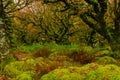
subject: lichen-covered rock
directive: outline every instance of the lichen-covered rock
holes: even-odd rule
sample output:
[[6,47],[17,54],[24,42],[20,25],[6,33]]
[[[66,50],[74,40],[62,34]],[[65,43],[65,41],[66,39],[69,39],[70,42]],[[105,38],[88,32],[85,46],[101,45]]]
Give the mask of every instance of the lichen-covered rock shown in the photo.
[[102,65],[112,64],[116,64],[117,66],[117,61],[113,58],[108,56],[104,56],[104,57],[97,58],[99,59],[95,62]]

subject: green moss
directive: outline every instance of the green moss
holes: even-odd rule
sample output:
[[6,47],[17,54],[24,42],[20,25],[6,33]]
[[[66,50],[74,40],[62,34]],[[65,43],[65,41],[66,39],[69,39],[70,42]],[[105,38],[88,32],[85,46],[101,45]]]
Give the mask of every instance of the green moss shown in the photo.
[[43,76],[42,77],[40,80],[83,80],[84,78],[87,74],[88,73],[92,71],[97,69],[99,66],[98,64],[90,63],[92,64],[88,64],[82,67],[71,67],[64,69],[58,69],[54,70],[47,74]]
[[15,77],[20,74],[21,74],[26,71],[33,71],[34,69],[34,65],[35,61],[33,59],[29,59],[25,61],[18,61],[12,62],[9,64],[5,66],[4,71],[5,74],[10,77]]
[[59,51],[60,53],[60,51],[55,49],[51,51],[53,52],[49,55],[49,59],[50,58],[60,55]]
[[[49,73],[43,76],[42,76],[40,80],[82,80],[82,76],[77,72],[79,68],[75,67],[76,68],[62,69],[57,69],[53,71],[52,71]],[[72,72],[72,70],[73,70],[73,71]]]
[[111,64],[117,64],[117,62],[114,58],[107,56],[103,56],[105,57],[100,57],[96,62],[96,63],[104,65]]
[[14,62],[13,62],[5,66],[7,67],[4,68],[4,72],[5,72],[7,76],[13,76],[13,77],[17,75],[22,73],[21,69],[22,71],[23,69],[24,65],[23,67],[24,63],[23,61],[20,62],[16,61]]
[[85,52],[89,52],[88,53],[92,51],[94,49],[90,46],[85,46],[82,48]]
[[[33,74],[33,72],[25,72],[17,76],[17,77],[15,78],[16,80],[34,80],[32,79],[32,76],[31,76]],[[31,74],[31,75],[30,75]]]
[[39,57],[35,59],[35,63],[37,63],[45,60],[44,59],[43,57]]
[[120,52],[119,51],[115,51],[110,54],[115,58],[118,58],[119,60],[120,56]]
[[3,72],[4,67],[11,62],[13,62],[17,60],[11,55],[13,54],[8,54],[6,57],[0,60],[1,61],[0,64],[0,70],[1,68],[0,72]]
[[89,64],[88,64],[84,66],[80,67],[73,67],[62,69],[57,69],[52,71],[47,74],[43,75],[40,80],[120,80],[120,68],[117,66],[113,64],[107,65],[106,66],[100,65],[93,63]]
[[98,50],[94,52],[96,57],[97,57],[110,56],[111,55],[111,51],[109,50]]
[[120,68],[118,66],[114,65],[105,65],[107,66],[103,66],[99,68],[94,71],[89,72],[84,79],[85,80],[120,80]]

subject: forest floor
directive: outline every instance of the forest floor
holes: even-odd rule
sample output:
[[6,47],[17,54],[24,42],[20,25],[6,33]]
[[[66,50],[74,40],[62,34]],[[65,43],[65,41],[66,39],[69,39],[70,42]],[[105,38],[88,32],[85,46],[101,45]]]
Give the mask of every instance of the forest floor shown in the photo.
[[10,54],[8,54],[5,58],[1,60],[0,67],[1,67],[0,76],[0,80],[120,80],[120,59],[118,58],[113,57],[113,55],[111,51],[106,48],[100,47],[93,48],[89,46],[82,46],[82,47],[78,45],[43,45],[35,44],[31,46],[21,46],[17,48],[12,49]]

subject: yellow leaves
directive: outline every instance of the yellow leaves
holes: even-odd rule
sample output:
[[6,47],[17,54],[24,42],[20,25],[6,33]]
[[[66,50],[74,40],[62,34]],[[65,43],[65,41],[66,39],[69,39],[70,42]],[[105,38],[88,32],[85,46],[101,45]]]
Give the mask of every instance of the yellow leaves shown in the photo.
[[32,23],[31,23],[27,25],[27,29],[29,30],[32,29],[33,25]]
[[26,30],[30,33],[37,33],[39,30],[37,26],[33,26],[33,24],[31,23],[26,26]]
[[15,16],[23,17],[24,13],[20,11],[17,11],[12,14]]
[[5,78],[5,76],[1,74],[0,75],[0,80],[4,80]]
[[20,26],[21,25],[21,21],[17,18],[14,18],[14,23],[18,26]]

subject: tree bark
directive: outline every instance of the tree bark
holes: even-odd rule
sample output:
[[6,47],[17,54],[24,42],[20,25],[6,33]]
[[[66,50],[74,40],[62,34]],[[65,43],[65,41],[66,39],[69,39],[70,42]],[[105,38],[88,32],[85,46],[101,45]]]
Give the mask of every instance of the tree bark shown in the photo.
[[4,18],[5,16],[3,6],[3,0],[0,0],[0,23],[1,21],[0,26],[0,59],[4,58],[6,54],[7,55],[9,52],[9,50],[7,44],[8,46],[6,39],[5,27]]
[[109,40],[108,41],[113,52],[117,52],[115,51],[119,52],[120,50],[120,37],[115,34],[114,34],[112,38]]

